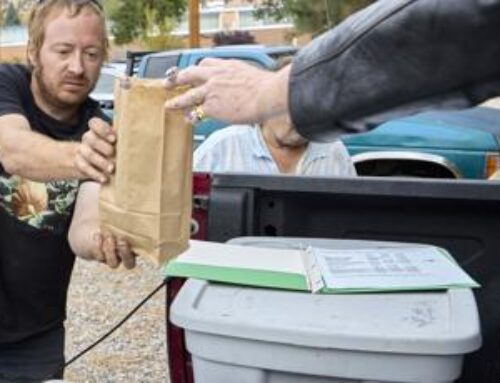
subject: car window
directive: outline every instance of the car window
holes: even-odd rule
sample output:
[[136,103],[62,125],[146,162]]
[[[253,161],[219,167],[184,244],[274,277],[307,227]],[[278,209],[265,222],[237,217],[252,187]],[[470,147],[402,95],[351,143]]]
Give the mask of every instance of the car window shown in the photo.
[[170,55],[166,56],[149,56],[144,75],[145,78],[164,78],[166,70],[172,67],[177,65],[178,57],[177,55]]
[[96,85],[93,91],[93,93],[113,93],[114,85],[114,81],[116,76],[110,73],[101,72],[100,76]]

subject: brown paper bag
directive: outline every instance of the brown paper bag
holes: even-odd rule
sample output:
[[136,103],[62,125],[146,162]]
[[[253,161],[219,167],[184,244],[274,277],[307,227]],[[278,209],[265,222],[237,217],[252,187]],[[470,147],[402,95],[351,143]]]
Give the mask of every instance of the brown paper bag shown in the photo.
[[166,91],[161,80],[122,78],[115,86],[115,105],[114,126],[117,130],[116,169],[110,183],[101,188],[99,210],[101,229],[126,238],[138,255],[146,255],[159,265],[187,249],[190,233],[192,193],[192,128],[185,120],[181,112],[167,112],[164,108],[165,99],[175,96],[179,91]]

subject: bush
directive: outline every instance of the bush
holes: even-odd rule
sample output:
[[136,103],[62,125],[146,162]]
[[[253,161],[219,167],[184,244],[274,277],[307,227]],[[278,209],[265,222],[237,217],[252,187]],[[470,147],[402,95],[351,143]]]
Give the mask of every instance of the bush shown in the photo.
[[256,44],[255,38],[252,34],[247,31],[233,31],[231,32],[220,32],[216,33],[213,37],[213,42],[214,46],[227,45]]

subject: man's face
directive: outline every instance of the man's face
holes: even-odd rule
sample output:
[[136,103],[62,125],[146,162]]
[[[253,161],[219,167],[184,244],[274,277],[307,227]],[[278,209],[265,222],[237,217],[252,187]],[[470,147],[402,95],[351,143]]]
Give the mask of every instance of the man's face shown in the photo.
[[67,9],[51,17],[46,21],[45,32],[45,38],[37,57],[29,56],[34,66],[35,94],[37,101],[51,108],[74,108],[80,105],[87,97],[94,87],[99,75],[105,52],[104,41],[105,31],[98,15],[88,8],[84,8],[77,17],[71,17]]

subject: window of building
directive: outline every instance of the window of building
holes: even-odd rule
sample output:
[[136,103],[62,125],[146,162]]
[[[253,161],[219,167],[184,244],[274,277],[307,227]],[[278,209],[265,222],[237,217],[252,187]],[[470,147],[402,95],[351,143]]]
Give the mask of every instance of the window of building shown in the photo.
[[219,13],[217,12],[212,12],[208,13],[205,13],[201,14],[200,19],[200,29],[203,30],[218,30],[219,28]]

